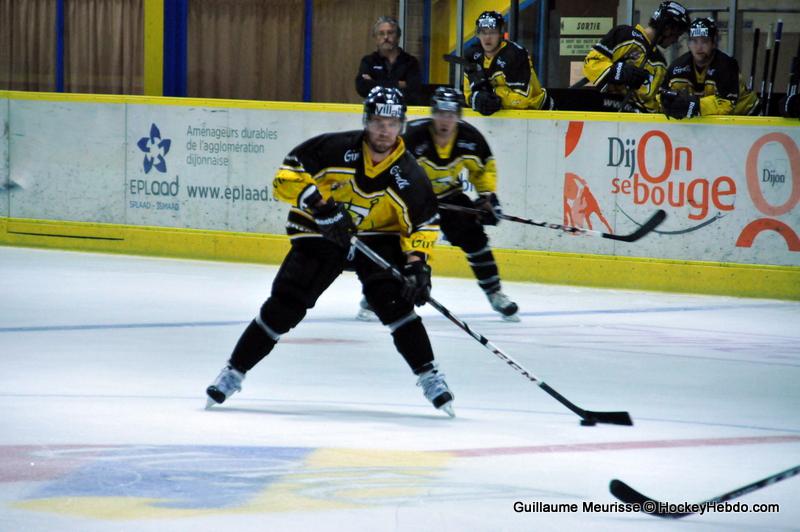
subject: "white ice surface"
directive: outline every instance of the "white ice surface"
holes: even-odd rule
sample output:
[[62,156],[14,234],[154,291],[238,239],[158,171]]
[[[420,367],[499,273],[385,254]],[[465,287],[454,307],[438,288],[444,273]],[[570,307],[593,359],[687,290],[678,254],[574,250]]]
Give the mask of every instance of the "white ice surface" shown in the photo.
[[[245,378],[243,391],[212,411],[204,411],[204,390],[224,364],[240,334],[268,294],[276,267],[0,247],[0,530],[155,530],[409,530],[416,531],[515,530],[796,530],[800,523],[800,475],[731,502],[779,504],[779,513],[715,513],[668,521],[637,513],[583,511],[584,502],[612,504],[608,481],[617,477],[656,499],[677,503],[702,501],[800,463],[800,304],[793,302],[506,283],[505,292],[520,304],[522,323],[504,323],[493,313],[473,280],[434,278],[434,297],[525,367],[583,409],[630,411],[636,425],[580,427],[578,417],[429,307],[421,308],[437,357],[455,395],[455,420],[429,406],[383,325],[353,321],[361,293],[353,275],[343,274],[302,322]],[[514,502],[579,505],[576,513],[514,512]]]

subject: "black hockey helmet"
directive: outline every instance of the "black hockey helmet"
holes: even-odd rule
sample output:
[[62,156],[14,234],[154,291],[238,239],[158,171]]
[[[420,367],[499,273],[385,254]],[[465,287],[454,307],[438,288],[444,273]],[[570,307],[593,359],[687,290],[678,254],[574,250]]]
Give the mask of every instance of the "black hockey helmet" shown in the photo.
[[497,29],[501,34],[503,33],[504,21],[502,14],[496,11],[483,11],[476,20],[476,34],[478,33],[483,29]]
[[717,42],[718,31],[716,23],[713,18],[703,18],[695,19],[691,24],[689,28],[689,38],[700,37],[707,37],[713,42]]
[[407,108],[403,94],[398,88],[376,86],[370,92],[364,102],[363,124],[366,126],[371,117],[376,116],[399,118],[401,122],[405,122]]
[[650,20],[650,26],[655,27],[658,33],[662,33],[665,28],[672,26],[681,34],[688,31],[691,20],[685,7],[677,1],[664,1],[659,4]]
[[459,89],[448,87],[438,87],[435,91],[431,101],[431,112],[452,112],[460,114],[462,108],[465,104],[463,93]]

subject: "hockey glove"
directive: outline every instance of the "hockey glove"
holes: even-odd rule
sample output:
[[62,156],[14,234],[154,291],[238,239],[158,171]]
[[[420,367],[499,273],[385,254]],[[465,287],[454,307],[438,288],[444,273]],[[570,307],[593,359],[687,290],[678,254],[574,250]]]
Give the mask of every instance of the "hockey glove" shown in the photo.
[[679,92],[673,91],[665,90],[661,92],[661,103],[665,114],[669,117],[677,119],[692,118],[700,115],[700,102],[697,96],[688,94],[685,90]]
[[482,193],[474,202],[475,207],[483,212],[479,217],[479,221],[484,225],[497,225],[500,221],[499,215],[503,213],[498,199],[495,193]]
[[430,296],[431,286],[431,268],[422,260],[407,263],[404,267],[403,274],[405,281],[401,290],[401,297],[407,301],[417,306],[421,306],[425,304]]
[[635,90],[642,86],[649,78],[649,74],[646,70],[623,61],[616,61],[611,68],[611,78],[608,83],[626,86],[633,90]]
[[489,91],[477,91],[472,94],[472,109],[485,116],[491,115],[500,110],[502,107],[501,99],[493,92]]
[[348,211],[343,205],[328,198],[326,202],[316,207],[311,207],[312,214],[320,232],[324,237],[339,246],[345,248],[350,247],[350,238],[355,233],[356,228],[352,218]]
[[556,109],[555,104],[555,100],[548,94],[547,94],[542,103],[540,110],[554,110]]

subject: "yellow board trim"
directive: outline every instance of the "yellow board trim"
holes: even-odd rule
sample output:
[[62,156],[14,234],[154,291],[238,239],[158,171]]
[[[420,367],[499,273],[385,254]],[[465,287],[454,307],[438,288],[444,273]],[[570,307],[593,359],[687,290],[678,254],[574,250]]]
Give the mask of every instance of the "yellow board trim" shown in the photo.
[[144,0],[144,93],[148,96],[161,96],[163,92],[164,34],[164,0]]
[[[800,300],[800,267],[689,261],[517,250],[495,249],[494,253],[504,280],[587,286],[591,287],[644,290],[796,300]],[[197,259],[279,264],[288,252],[290,244],[287,236],[206,230],[7,218],[0,218],[0,245],[19,246]],[[473,275],[462,252],[456,248],[442,245],[437,247],[431,264],[436,275],[469,278]]]
[[[352,104],[289,102],[274,102],[249,100],[187,98],[152,96],[34,92],[0,90],[0,98],[15,100],[141,105],[156,105],[190,107],[249,109],[288,111],[341,113],[360,114],[364,111],[362,105]],[[561,111],[513,110],[504,110],[494,114],[491,118],[531,120],[544,120],[647,123],[651,124],[666,123],[675,124],[660,114],[650,114]],[[783,127],[800,127],[800,120],[774,117],[719,116],[690,119],[692,124]],[[429,116],[430,112],[429,107],[417,106],[408,108],[408,114],[412,116]],[[465,117],[486,118],[471,110],[465,109],[463,113]]]

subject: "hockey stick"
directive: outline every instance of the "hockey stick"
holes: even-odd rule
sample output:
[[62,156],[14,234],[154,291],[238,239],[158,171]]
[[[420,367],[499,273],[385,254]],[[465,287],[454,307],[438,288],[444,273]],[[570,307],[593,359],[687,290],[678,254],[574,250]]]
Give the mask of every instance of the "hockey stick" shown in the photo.
[[753,90],[756,72],[757,60],[757,55],[759,43],[760,35],[760,29],[756,28],[754,32],[753,43],[753,48],[751,64],[750,75],[746,87],[749,92]]
[[[553,397],[582,419],[580,425],[589,426],[601,423],[633,426],[632,420],[628,412],[601,412],[585,410],[575,405],[547,384],[525,369],[481,334],[474,331],[464,322],[455,316],[445,307],[431,296],[426,301],[443,315],[502,360],[530,381],[535,383],[547,393]],[[405,282],[405,277],[395,268],[382,257],[355,236],[350,241],[352,246],[362,252],[371,260],[388,272],[398,281]]]
[[[590,235],[618,241],[629,242],[635,242],[651,232],[659,225],[663,222],[666,217],[666,212],[660,209],[637,229],[632,233],[625,235],[617,235],[609,233],[559,224],[532,220],[511,215],[499,214],[496,216],[501,219],[531,225],[564,231],[569,233]],[[475,208],[466,207],[444,203],[440,203],[438,207],[447,210],[455,211],[478,215],[484,215],[485,211]]]
[[765,112],[765,116],[769,116],[770,106],[772,98],[774,84],[776,76],[777,66],[781,41],[783,23],[782,19],[778,19],[776,27],[774,45],[774,49],[772,55],[772,61],[771,72],[769,80]]
[[[765,103],[767,85],[769,74],[769,69],[771,49],[771,40],[773,36],[773,25],[769,23],[765,46],[765,54],[763,74],[760,89],[759,98],[762,103],[762,107]],[[766,109],[764,106],[761,113],[762,117],[766,115]]]
[[794,467],[718,496],[696,504],[675,504],[660,502],[645,496],[618,479],[613,479],[609,485],[610,492],[618,499],[625,503],[640,505],[640,510],[657,517],[677,519],[700,512],[705,512],[708,506],[713,506],[742,496],[749,493],[794,476],[800,473],[800,466]]

